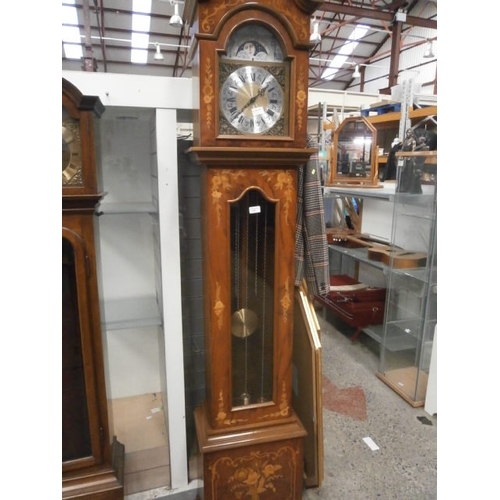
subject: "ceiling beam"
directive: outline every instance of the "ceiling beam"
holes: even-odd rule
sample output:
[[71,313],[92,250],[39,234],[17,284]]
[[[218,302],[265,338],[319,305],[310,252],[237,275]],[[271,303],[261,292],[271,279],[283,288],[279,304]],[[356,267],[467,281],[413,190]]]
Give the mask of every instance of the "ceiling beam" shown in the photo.
[[[360,7],[353,7],[353,6],[328,3],[324,3],[321,8],[322,11],[340,14],[344,14],[363,18],[374,19],[387,22],[392,23],[394,19],[394,13],[385,11],[382,11]],[[430,19],[425,19],[409,15],[407,14],[405,24],[432,29],[437,29],[437,21]],[[407,4],[406,0],[405,1],[395,2],[390,6],[384,8],[390,7],[396,11],[401,5]]]
[[83,0],[82,4],[83,8],[84,30],[84,46],[83,65],[82,69],[85,71],[95,72],[97,69],[97,63],[93,56],[91,36],[90,15],[89,0]]
[[101,44],[101,48],[103,56],[104,66],[104,72],[107,72],[107,63],[106,48],[106,44],[103,38],[105,35],[105,27],[104,29],[105,24],[103,8],[103,0],[99,0],[99,6],[97,3],[98,0],[94,0],[94,4],[96,19],[98,23],[98,27]]
[[393,22],[393,33],[391,47],[390,65],[389,74],[389,88],[397,85],[399,65],[400,54],[401,48],[401,41],[402,23],[397,21]]

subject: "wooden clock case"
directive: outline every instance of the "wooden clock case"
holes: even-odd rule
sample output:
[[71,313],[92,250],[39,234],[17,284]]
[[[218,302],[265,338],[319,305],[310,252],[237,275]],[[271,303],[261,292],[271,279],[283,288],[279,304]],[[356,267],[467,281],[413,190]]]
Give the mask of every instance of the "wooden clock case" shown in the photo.
[[[75,135],[81,142],[79,168],[70,182],[63,182],[62,187],[62,430],[62,499],[77,498],[81,500],[112,500],[124,498],[123,481],[123,466],[124,448],[115,438],[111,444],[104,371],[96,262],[94,215],[95,207],[103,196],[100,185],[96,146],[98,119],[105,109],[98,97],[83,95],[73,84],[62,78],[63,132],[66,118],[77,128]],[[64,167],[64,149],[63,145],[63,171]]]
[[[305,429],[292,407],[292,368],[294,301],[296,202],[297,169],[306,163],[315,150],[307,149],[307,106],[310,17],[320,2],[286,1],[199,0],[195,58],[192,69],[199,80],[199,114],[195,120],[194,146],[188,150],[202,169],[202,229],[206,370],[206,401],[194,411],[204,489],[202,499],[250,498],[263,500],[268,498],[301,499],[303,490]],[[236,342],[232,322],[234,315],[234,275],[239,281],[240,271],[235,271],[234,220],[232,210],[253,194],[273,213],[273,226],[264,233],[273,235],[273,244],[267,260],[273,265],[272,278],[269,282],[272,295],[272,357],[266,361],[272,370],[272,395],[265,399],[235,404],[234,387],[239,383],[234,352]],[[289,112],[287,134],[221,134],[219,126],[219,61],[233,32],[254,22],[272,31],[280,42],[289,70],[289,77],[286,108]],[[257,237],[248,236],[252,246]]]

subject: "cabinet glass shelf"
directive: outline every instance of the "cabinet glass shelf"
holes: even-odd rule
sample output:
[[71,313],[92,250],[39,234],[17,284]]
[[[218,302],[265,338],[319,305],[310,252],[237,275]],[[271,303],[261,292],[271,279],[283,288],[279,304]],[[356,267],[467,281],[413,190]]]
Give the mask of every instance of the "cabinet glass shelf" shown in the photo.
[[368,258],[368,248],[362,248],[364,247],[356,248],[351,248],[343,247],[339,245],[329,245],[329,248],[333,251],[337,252],[361,262],[368,264],[379,269],[383,270],[387,267],[384,263]]
[[414,349],[417,347],[418,339],[410,333],[418,328],[418,322],[405,321],[398,324],[392,324],[388,326],[384,336],[384,325],[369,326],[363,330],[365,333],[379,343],[381,343],[383,339],[385,343],[384,348],[391,352],[395,352]]
[[151,326],[162,326],[162,321],[156,297],[142,297],[140,298],[134,298],[107,300],[104,305],[105,330],[118,330]]
[[435,220],[435,215],[424,214],[416,212],[411,212],[407,211],[409,212],[403,212],[399,215],[402,217],[406,217],[418,219],[431,220]]
[[108,203],[102,202],[100,205],[98,210],[99,214],[107,215],[118,214],[155,213],[157,211],[154,206],[151,202],[144,202],[122,203]]
[[426,268],[410,268],[408,269],[394,269],[393,271],[395,276],[394,279],[417,281],[428,284],[433,285],[437,285],[437,269],[432,269],[430,273]]

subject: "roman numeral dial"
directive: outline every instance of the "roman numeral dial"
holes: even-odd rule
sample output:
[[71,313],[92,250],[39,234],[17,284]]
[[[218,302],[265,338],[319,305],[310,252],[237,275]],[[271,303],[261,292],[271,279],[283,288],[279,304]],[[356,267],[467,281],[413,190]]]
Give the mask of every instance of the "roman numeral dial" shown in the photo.
[[73,185],[81,180],[82,158],[80,134],[79,133],[79,122],[69,120],[62,123],[62,185]]
[[233,128],[244,134],[261,134],[268,131],[278,122],[284,111],[284,92],[280,84],[274,75],[264,67],[253,65],[247,65],[239,68],[230,73],[222,85],[220,96],[220,108],[223,115]]

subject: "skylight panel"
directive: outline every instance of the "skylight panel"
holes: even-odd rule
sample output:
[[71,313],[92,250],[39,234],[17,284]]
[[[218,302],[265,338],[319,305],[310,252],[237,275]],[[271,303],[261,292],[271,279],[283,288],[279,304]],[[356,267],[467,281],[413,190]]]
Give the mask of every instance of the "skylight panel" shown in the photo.
[[151,21],[150,13],[151,11],[151,0],[133,0],[133,11],[136,12],[132,17],[131,58],[131,63],[136,63],[143,64],[147,63],[148,55],[147,49],[149,45],[149,33]]
[[352,54],[358,44],[357,40],[361,39],[365,35],[369,28],[365,25],[356,25],[356,26],[349,36],[347,42],[342,45],[338,51],[336,56],[328,63],[328,67],[324,70],[321,76],[323,80],[331,81],[342,66],[344,65],[348,58],[348,56]]
[[134,14],[132,17],[132,31],[135,32],[148,32],[150,28],[150,21],[151,19],[149,15],[138,14]]
[[350,40],[358,40],[360,39],[366,34],[369,29],[369,27],[365,25],[356,25],[355,29],[353,31],[349,37]]
[[333,60],[329,62],[328,67],[324,71],[321,78],[329,81],[333,79],[335,75],[346,61],[349,57],[347,56],[336,55]]
[[[83,57],[83,53],[81,43],[80,31],[78,25],[78,17],[76,7],[64,5],[62,7],[62,39],[65,56],[69,59],[80,59]],[[66,0],[66,3],[74,3],[74,0]]]
[[351,55],[354,51],[355,48],[358,44],[358,42],[347,42],[342,46],[338,52],[338,54],[347,55],[345,56]]
[[149,44],[149,34],[145,33],[141,33],[133,32],[132,35],[131,39],[131,43],[133,48],[146,49],[148,49],[147,48]]
[[145,49],[138,49],[132,48],[131,51],[131,62],[134,63],[144,64],[147,63],[148,53],[149,52]]
[[[62,8],[62,24],[69,24],[76,25],[78,24],[78,20],[76,8],[67,5],[63,5]],[[72,1],[67,1],[64,3],[73,3],[74,5],[74,0],[71,2]]]
[[149,14],[151,13],[151,8],[152,0],[134,0],[133,3],[133,11],[136,12],[144,13]]

